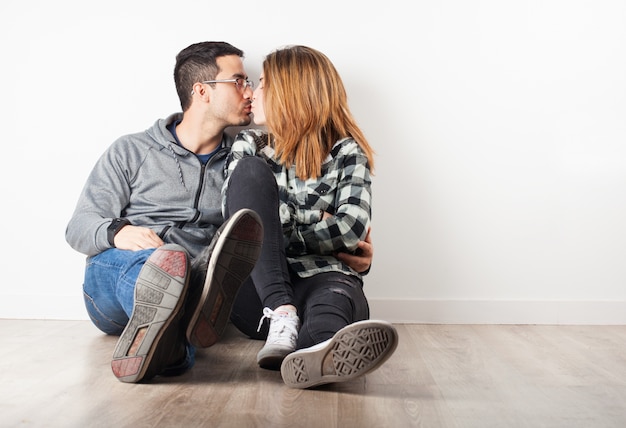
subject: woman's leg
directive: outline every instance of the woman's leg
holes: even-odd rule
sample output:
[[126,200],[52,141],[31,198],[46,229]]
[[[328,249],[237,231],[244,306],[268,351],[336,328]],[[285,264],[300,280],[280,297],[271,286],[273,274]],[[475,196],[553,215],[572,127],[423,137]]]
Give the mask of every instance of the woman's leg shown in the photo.
[[360,279],[356,277],[332,272],[294,282],[298,302],[302,304],[303,323],[297,343],[298,350],[287,355],[281,365],[281,375],[286,385],[296,388],[308,388],[329,383],[349,381],[366,374],[381,366],[395,351],[398,341],[397,331],[391,323],[379,320],[369,320],[369,310]]
[[284,357],[295,350],[299,324],[299,319],[295,311],[292,287],[285,253],[282,227],[279,216],[279,204],[278,189],[274,175],[265,161],[261,158],[249,156],[240,160],[231,177],[226,194],[226,217],[243,208],[253,209],[260,217],[264,227],[264,239],[260,255],[250,275],[251,281],[247,281],[240,290],[231,314],[231,322],[251,338],[266,338],[266,343],[257,356],[257,362],[262,368],[279,369]]
[[263,305],[252,281],[250,277],[241,287],[235,300],[231,314],[230,319],[234,326],[243,333],[252,339],[263,340],[267,339],[268,330],[268,324],[264,322],[259,330],[259,322],[263,315]]
[[331,338],[338,331],[342,328],[357,321],[369,319],[369,306],[362,287],[362,281],[356,277],[337,272],[329,272],[316,275],[309,278],[298,278],[293,280],[298,310],[302,323],[298,337],[296,349],[307,348]]
[[[282,227],[278,213],[279,208],[278,189],[274,175],[265,161],[258,157],[248,156],[240,160],[237,167],[232,174],[226,194],[226,218],[242,208],[248,208],[254,210],[261,218],[264,229],[264,238],[260,256],[250,276],[263,306],[274,309],[279,306],[287,304],[293,304],[293,294],[285,254]],[[237,302],[233,311],[237,309]],[[239,313],[241,317],[246,313]]]

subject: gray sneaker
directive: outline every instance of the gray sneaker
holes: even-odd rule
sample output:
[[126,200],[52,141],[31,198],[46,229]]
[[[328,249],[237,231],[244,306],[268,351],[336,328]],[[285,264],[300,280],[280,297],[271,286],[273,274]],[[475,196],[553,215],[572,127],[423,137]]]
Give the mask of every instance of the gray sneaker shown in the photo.
[[308,348],[302,349],[289,354],[284,360],[281,366],[281,374],[285,384],[293,388],[308,388],[335,382],[344,382],[354,379],[374,370],[386,361],[393,353],[397,347],[398,339],[397,331],[393,325],[385,321],[366,320],[353,323],[339,330],[331,339]]
[[263,312],[263,316],[260,321],[259,326],[259,330],[264,320],[269,318],[270,322],[268,335],[264,346],[257,355],[257,362],[260,367],[272,370],[280,370],[281,363],[285,357],[296,349],[296,342],[300,326],[300,322],[299,318],[295,312],[287,311],[274,311],[266,307]]
[[217,232],[210,245],[194,261],[192,268],[191,288],[186,306],[185,321],[187,325],[186,336],[190,344],[196,347],[206,348],[217,342],[221,337],[229,320],[233,305],[240,287],[249,276],[260,254],[263,240],[263,225],[257,213],[249,209],[242,209],[230,217]]
[[147,380],[159,374],[169,365],[183,358],[186,352],[185,339],[180,327],[183,304],[188,287],[189,263],[187,253],[181,246],[174,244],[166,244],[156,249],[147,260],[139,273],[135,287],[134,308],[128,323],[119,338],[111,362],[112,371],[120,381],[134,383]]

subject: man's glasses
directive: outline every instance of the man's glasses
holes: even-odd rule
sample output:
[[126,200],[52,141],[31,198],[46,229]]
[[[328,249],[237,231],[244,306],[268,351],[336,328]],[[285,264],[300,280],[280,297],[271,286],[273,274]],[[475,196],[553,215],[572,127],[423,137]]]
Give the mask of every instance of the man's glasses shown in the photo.
[[[241,78],[237,78],[233,79],[229,79],[209,80],[203,81],[199,83],[205,84],[218,83],[234,83],[238,90],[242,92],[248,87],[252,90],[254,90],[254,82],[247,79]],[[193,90],[192,93],[193,96]]]

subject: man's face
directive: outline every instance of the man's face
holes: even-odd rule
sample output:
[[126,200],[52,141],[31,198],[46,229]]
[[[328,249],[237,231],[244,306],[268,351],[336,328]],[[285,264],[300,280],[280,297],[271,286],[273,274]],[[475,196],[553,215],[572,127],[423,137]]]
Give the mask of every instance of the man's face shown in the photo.
[[[234,82],[221,82],[208,85],[207,92],[209,90],[211,111],[213,116],[225,122],[227,126],[242,126],[249,125],[251,121],[251,98],[254,91],[248,86],[238,85]],[[248,77],[244,69],[242,59],[236,55],[229,55],[217,58],[217,64],[221,70],[214,79],[216,80],[233,79],[241,79],[240,82],[246,81]]]

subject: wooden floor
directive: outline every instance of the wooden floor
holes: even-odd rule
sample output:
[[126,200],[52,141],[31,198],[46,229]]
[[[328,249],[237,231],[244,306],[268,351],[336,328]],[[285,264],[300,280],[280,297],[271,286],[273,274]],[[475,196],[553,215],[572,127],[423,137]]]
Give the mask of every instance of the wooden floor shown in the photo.
[[303,427],[502,427],[626,427],[626,326],[603,326],[397,325],[400,340],[396,353],[378,370],[360,379],[310,390],[290,389],[283,384],[279,373],[258,368],[254,358],[263,343],[247,339],[230,326],[224,339],[211,348],[200,350],[194,370],[180,377],[158,379],[149,384],[127,384],[119,382],[111,373],[110,358],[117,338],[104,336],[87,321],[0,320],[0,427]]

